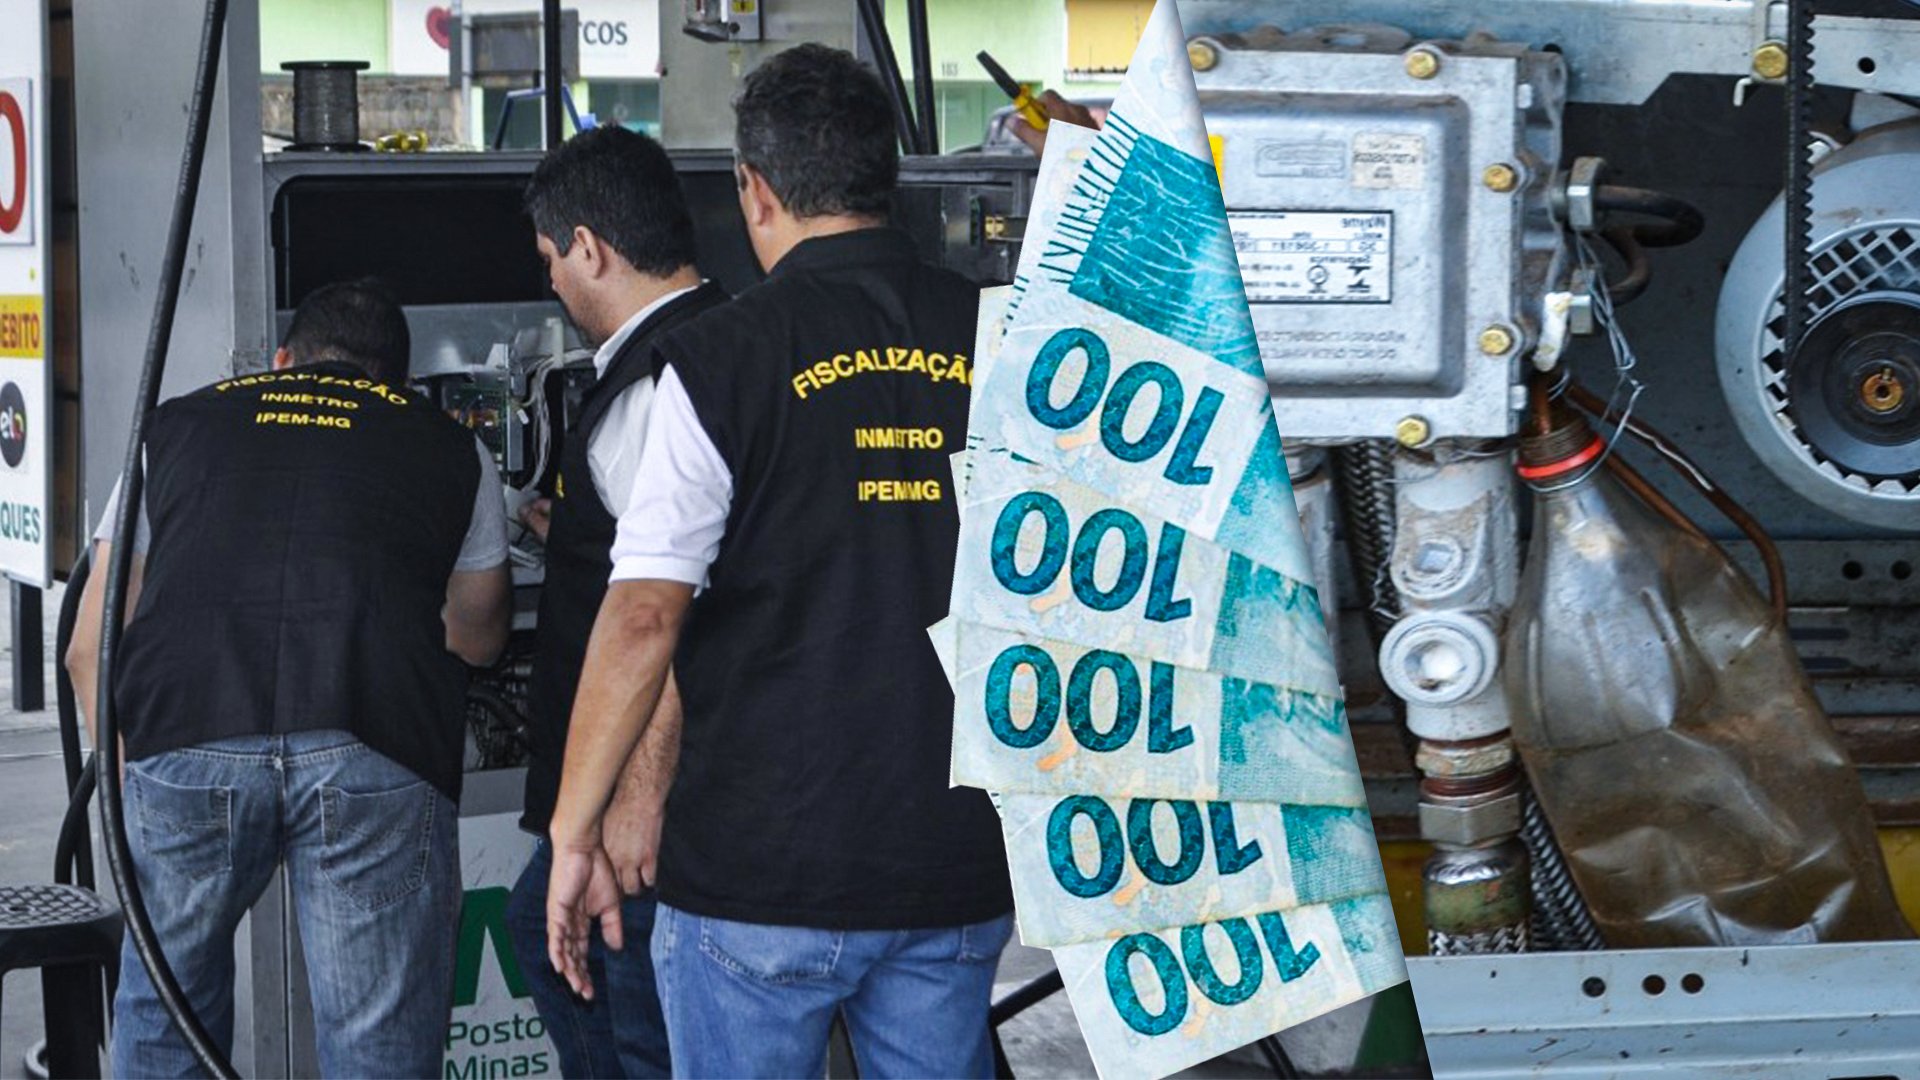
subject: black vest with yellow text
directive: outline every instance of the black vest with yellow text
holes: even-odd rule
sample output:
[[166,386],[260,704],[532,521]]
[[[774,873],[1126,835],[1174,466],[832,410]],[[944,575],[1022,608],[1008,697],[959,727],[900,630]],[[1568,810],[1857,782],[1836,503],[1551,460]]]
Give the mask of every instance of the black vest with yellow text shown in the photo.
[[446,649],[442,614],[448,583],[471,520],[480,473],[473,435],[402,386],[383,385],[347,364],[318,364],[224,381],[159,406],[148,427],[146,501],[152,533],[138,607],[125,635],[114,686],[129,759],[236,736],[342,728],[456,799],[460,790],[466,667]]
[[583,400],[580,416],[566,436],[546,544],[546,564],[538,617],[538,644],[533,663],[529,696],[531,756],[528,767],[522,828],[544,835],[557,798],[571,711],[592,628],[612,570],[611,550],[621,508],[606,507],[592,478],[588,444],[615,400],[636,384],[657,374],[651,343],[657,335],[727,300],[724,289],[708,282],[664,304],[633,331]]
[[697,914],[758,923],[875,930],[956,926],[997,917],[1011,909],[1007,864],[994,811],[983,791],[948,786],[954,698],[925,631],[947,611],[959,524],[948,458],[964,444],[978,291],[964,277],[919,262],[911,238],[892,229],[869,229],[803,241],[735,302],[662,339],[661,349],[732,477],[731,509],[708,587],[694,600],[674,662],[686,712],[680,766],[667,806],[659,874],[661,900]]

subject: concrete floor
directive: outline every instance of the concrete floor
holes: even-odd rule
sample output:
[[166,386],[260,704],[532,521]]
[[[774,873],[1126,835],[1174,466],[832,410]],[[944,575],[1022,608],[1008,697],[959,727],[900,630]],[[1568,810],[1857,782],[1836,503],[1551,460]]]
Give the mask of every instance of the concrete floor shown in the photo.
[[[11,639],[0,641],[0,747],[0,882],[50,882],[56,834],[66,801],[55,714],[51,709],[26,714],[12,710]],[[1026,1080],[1093,1076],[1093,1067],[1063,992],[1041,1002],[1001,1028],[1004,1047],[1017,1075]],[[1372,1003],[1362,1002],[1286,1032],[1280,1039],[1296,1066],[1306,1075],[1341,1071],[1351,1064]],[[41,993],[36,972],[9,974],[0,985],[0,1080],[26,1078],[22,1057],[41,1036]],[[995,993],[998,999],[1051,969],[1050,953],[1014,942],[1002,957]],[[1260,1055],[1248,1048],[1178,1075],[1185,1077],[1259,1077],[1271,1075]],[[60,592],[56,589],[45,598],[47,703],[53,702],[52,645]],[[10,596],[0,589],[0,610],[9,606]],[[246,986],[240,986],[238,1001],[250,1000]],[[102,867],[102,888],[111,891]]]

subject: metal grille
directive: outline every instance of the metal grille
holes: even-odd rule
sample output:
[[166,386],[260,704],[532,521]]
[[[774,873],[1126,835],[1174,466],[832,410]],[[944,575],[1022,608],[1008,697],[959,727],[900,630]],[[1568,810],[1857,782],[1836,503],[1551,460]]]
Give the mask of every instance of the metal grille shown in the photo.
[[[1860,294],[1878,292],[1920,293],[1920,223],[1909,225],[1867,227],[1836,235],[1816,250],[1810,263],[1812,286],[1809,293],[1811,322],[1842,302]],[[1776,291],[1761,339],[1761,374],[1768,410],[1774,422],[1787,434],[1800,456],[1820,471],[1877,496],[1903,497],[1920,493],[1920,463],[1906,473],[1874,483],[1826,458],[1811,446],[1787,410],[1789,396],[1784,346],[1785,316],[1781,293]]]
[[1531,952],[1531,939],[1528,924],[1521,923],[1488,931],[1469,934],[1451,934],[1428,929],[1429,954],[1433,956],[1456,956]]
[[95,892],[77,887],[46,884],[48,885],[0,886],[0,928],[12,929],[56,926],[88,923],[113,913],[113,908]]

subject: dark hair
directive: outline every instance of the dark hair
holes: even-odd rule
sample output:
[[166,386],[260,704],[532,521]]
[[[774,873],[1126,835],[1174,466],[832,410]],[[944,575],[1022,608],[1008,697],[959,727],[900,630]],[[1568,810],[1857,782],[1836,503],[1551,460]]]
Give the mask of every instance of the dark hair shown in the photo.
[[655,140],[613,124],[582,132],[546,154],[532,174],[523,203],[536,229],[563,255],[570,250],[574,228],[585,226],[640,272],[659,277],[667,276],[695,260],[694,229],[671,159]]
[[410,361],[410,332],[402,309],[384,286],[373,278],[327,285],[313,291],[298,305],[281,344],[298,364],[346,361],[377,379],[397,385],[406,382]]
[[790,213],[801,218],[833,214],[884,215],[898,177],[895,127],[887,93],[879,79],[847,52],[809,42],[772,56],[747,76],[736,102],[736,150],[739,161],[760,173]]

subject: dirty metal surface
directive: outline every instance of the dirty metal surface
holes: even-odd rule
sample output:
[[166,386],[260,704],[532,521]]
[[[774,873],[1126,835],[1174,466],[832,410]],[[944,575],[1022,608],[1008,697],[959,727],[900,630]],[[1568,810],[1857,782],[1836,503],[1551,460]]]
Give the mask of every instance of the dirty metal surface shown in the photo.
[[1409,968],[1436,1077],[1469,1080],[1540,1076],[1584,1080],[1661,1075],[1695,1077],[1764,1076],[1781,1080],[1920,1080],[1920,942],[1827,944],[1760,948],[1685,949],[1408,959]]

